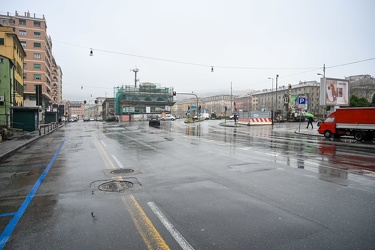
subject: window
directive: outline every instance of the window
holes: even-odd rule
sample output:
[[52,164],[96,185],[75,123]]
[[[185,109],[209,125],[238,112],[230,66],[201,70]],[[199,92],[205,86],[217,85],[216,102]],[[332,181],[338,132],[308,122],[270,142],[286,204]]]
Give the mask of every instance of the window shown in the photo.
[[41,33],[39,32],[34,32],[34,37],[39,38],[41,37]]
[[23,74],[23,79],[26,79],[27,77],[26,73]]
[[41,43],[35,42],[34,43],[34,48],[41,48]]
[[25,69],[26,69],[27,64],[25,62],[23,65],[24,70]]
[[41,80],[41,74],[34,74],[34,80]]
[[22,19],[19,20],[19,25],[26,25],[26,20]]
[[34,69],[41,69],[41,64],[34,64]]
[[40,59],[41,58],[41,54],[39,53],[34,53],[34,59]]
[[24,47],[26,47],[26,42],[24,41],[20,41],[21,45]]
[[34,26],[36,27],[40,27],[41,25],[40,21],[34,21]]
[[26,31],[24,30],[19,30],[19,35],[22,36],[26,36]]
[[0,38],[0,45],[4,45],[4,38]]

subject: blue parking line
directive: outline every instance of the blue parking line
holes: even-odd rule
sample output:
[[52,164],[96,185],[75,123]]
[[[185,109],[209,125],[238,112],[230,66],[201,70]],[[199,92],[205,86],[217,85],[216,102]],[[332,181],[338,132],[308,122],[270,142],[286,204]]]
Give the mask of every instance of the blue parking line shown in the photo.
[[49,164],[35,183],[31,190],[20,207],[14,215],[12,219],[8,224],[5,229],[0,236],[0,250],[4,247],[16,226],[32,200],[41,184],[45,178],[56,159],[65,141],[65,137],[62,142],[52,158]]
[[12,216],[16,213],[15,212],[11,212],[11,213],[0,214],[0,217],[5,217]]

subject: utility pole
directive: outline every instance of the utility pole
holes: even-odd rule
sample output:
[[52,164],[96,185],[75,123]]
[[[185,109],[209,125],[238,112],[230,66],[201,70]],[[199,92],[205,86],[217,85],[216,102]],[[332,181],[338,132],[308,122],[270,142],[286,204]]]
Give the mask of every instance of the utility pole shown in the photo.
[[[323,75],[320,73],[316,74],[318,75],[322,75],[323,77],[323,83],[322,83],[324,87],[326,87],[326,83],[325,72],[325,63],[323,66]],[[323,120],[325,117],[325,111],[326,107],[327,106],[323,105]],[[324,103],[325,105],[325,100]],[[321,87],[322,89],[322,86]]]

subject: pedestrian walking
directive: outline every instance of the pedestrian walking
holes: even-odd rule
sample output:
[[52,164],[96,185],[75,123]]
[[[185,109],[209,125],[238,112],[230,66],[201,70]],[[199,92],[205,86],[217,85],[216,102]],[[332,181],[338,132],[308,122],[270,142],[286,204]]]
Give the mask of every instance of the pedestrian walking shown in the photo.
[[313,117],[308,117],[308,121],[306,129],[307,128],[308,130],[310,123],[313,130],[313,122],[312,124],[313,120]]

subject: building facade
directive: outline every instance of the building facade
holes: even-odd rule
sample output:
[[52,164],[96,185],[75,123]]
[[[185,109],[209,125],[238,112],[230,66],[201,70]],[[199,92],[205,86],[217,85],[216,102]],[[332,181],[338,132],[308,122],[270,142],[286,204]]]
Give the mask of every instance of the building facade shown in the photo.
[[13,127],[12,123],[13,119],[12,107],[20,107],[24,106],[23,97],[24,90],[23,75],[24,58],[26,57],[26,53],[22,46],[20,41],[11,27],[6,27],[0,26],[0,73],[1,77],[0,82],[0,126],[8,128]]
[[351,95],[353,94],[359,97],[363,97],[367,99],[370,102],[372,102],[372,99],[375,93],[375,79],[373,76],[369,75],[355,75],[357,76],[352,76],[344,78],[349,81],[350,96]]
[[297,84],[288,86],[279,86],[277,90],[267,89],[256,91],[252,93],[252,111],[269,111],[273,110],[275,112],[280,111],[278,112],[288,111],[288,107],[297,108],[298,104],[297,102],[299,96],[305,96],[308,100],[307,105],[303,106],[304,111],[310,112],[316,115],[320,115],[323,114],[323,109],[320,105],[320,83],[316,81],[308,81],[304,82],[301,82]]
[[[0,15],[0,24],[11,27],[18,36],[21,44],[26,52],[27,55],[24,61],[24,70],[23,74],[24,86],[24,92],[23,96],[24,100],[24,106],[31,107],[37,106],[42,107],[42,111],[52,111],[61,102],[62,90],[62,72],[52,55],[52,39],[47,33],[47,23],[44,15],[39,17],[34,14],[32,15],[28,12],[23,13],[23,16],[17,12],[13,15],[8,12],[7,15]],[[40,97],[35,93],[39,90],[41,90]]]
[[67,112],[66,114],[68,117],[77,116],[79,120],[84,118],[85,105],[83,102],[77,101],[68,101],[66,104],[67,108]]
[[[183,99],[176,102],[172,109],[172,113],[178,116],[185,117],[189,106],[191,109],[192,115],[195,115],[196,106],[197,107],[201,106],[201,112],[210,114],[214,113],[219,116],[224,116],[226,112],[224,107],[227,107],[227,115],[231,115],[234,110],[234,102],[238,96],[230,95],[216,95],[208,97],[200,98],[195,98]],[[241,102],[242,98],[240,101]]]

